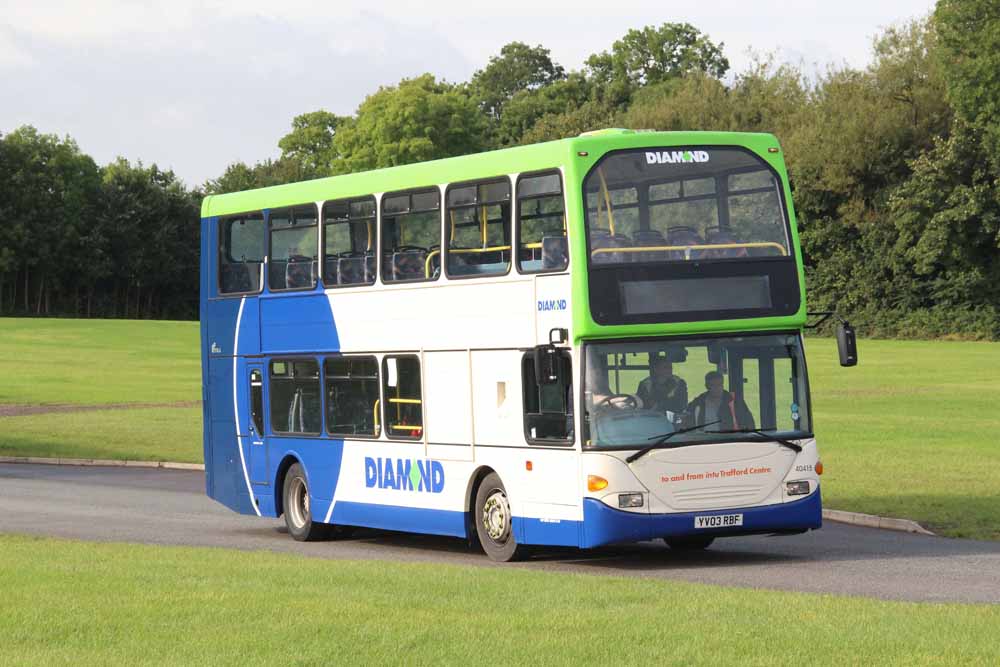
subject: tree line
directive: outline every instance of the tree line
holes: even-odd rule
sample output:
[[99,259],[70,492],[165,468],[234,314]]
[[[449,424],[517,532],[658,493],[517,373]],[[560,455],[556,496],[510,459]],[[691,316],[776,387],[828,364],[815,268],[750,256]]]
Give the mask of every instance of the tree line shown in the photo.
[[543,46],[508,43],[466,82],[450,83],[427,74],[375,90],[350,117],[317,110],[294,117],[290,132],[279,139],[280,158],[251,164],[233,163],[219,176],[194,189],[185,188],[172,173],[122,160],[100,168],[71,141],[20,127],[0,140],[0,314],[189,318],[197,316],[198,210],[201,196],[440,158],[570,136],[589,130],[614,126],[662,130],[724,130],[772,132],[781,140],[789,170],[805,258],[811,307],[836,308],[868,335],[1000,338],[1000,0],[940,0],[931,16],[885,29],[873,41],[871,61],[864,69],[832,64],[818,73],[758,55],[740,72],[732,72],[722,47],[690,24],[671,23],[631,30],[608,49],[591,55],[579,71],[565,71]]

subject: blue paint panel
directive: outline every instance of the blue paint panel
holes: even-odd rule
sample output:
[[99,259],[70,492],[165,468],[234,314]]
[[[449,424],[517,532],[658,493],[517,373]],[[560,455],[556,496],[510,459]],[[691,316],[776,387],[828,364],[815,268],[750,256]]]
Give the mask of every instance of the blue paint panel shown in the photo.
[[580,521],[564,520],[556,522],[549,520],[543,521],[536,518],[529,518],[513,517],[512,524],[514,534],[519,542],[525,544],[555,546],[578,546],[580,542]]
[[246,514],[255,514],[247,490],[236,436],[232,397],[232,357],[209,358],[209,379],[207,395],[212,407],[211,442],[206,448],[206,472],[211,472],[207,486],[207,492],[210,497],[238,512]]
[[[202,386],[203,434],[203,461],[208,462],[213,460],[212,412],[208,398],[209,382],[208,329],[205,324],[207,316],[207,297],[211,292],[209,276],[214,274],[209,271],[210,261],[207,256],[211,253],[210,235],[215,218],[202,219],[200,244],[201,254],[200,289],[200,300],[199,309]],[[206,492],[211,497],[214,477],[214,468],[206,466],[205,476]]]
[[466,537],[466,512],[452,511],[338,501],[334,508],[332,522],[337,524],[362,526],[379,529],[433,534],[460,537]]
[[322,292],[286,295],[260,299],[261,342],[263,354],[310,353],[321,351],[339,351],[340,345],[328,298]]
[[[584,527],[581,547],[588,548],[613,543],[639,541],[674,535],[731,536],[759,532],[813,529],[820,528],[822,524],[821,499],[818,490],[806,498],[798,501],[762,507],[736,508],[726,510],[671,514],[635,514],[614,509],[597,500],[589,498],[584,499]],[[743,527],[713,530],[694,530],[694,516],[719,515],[733,513],[743,513]]]
[[[312,438],[293,438],[277,436],[268,436],[271,468],[269,477],[275,498],[283,492],[277,476],[282,463],[289,458],[297,460],[304,469],[311,498],[311,504],[314,509],[314,520],[319,521],[324,519],[339,478],[344,444],[342,439]],[[270,516],[275,516],[275,503],[272,497]],[[262,515],[264,503],[262,499],[261,504]]]

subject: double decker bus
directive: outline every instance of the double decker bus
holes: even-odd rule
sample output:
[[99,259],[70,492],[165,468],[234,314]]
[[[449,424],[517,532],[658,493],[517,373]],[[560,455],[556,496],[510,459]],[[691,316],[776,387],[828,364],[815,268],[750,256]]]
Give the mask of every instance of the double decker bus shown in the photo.
[[[815,442],[802,337],[807,318],[801,256],[785,166],[777,139],[765,134],[607,130],[552,142],[206,198],[202,207],[201,324],[206,485],[209,496],[240,513],[284,518],[291,536],[302,541],[345,535],[355,526],[477,539],[489,557],[503,561],[522,557],[533,545],[592,546],[663,538],[672,549],[704,549],[717,537],[760,533],[793,534],[821,527],[820,462]],[[842,364],[854,363],[853,331],[841,329]]]

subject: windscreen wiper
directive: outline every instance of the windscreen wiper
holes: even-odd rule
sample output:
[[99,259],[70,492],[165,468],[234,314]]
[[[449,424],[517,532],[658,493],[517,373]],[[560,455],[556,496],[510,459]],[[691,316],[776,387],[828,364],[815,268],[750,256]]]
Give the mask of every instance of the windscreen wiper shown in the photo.
[[633,462],[644,455],[653,450],[664,447],[673,436],[689,432],[719,423],[722,420],[715,420],[668,433],[650,437],[649,440],[657,440],[652,444],[643,448],[626,458],[627,463]]
[[780,444],[791,449],[796,452],[801,452],[803,447],[789,440],[777,437],[767,432],[760,429],[734,429],[732,430],[728,430],[720,431],[720,433],[750,433],[759,435],[769,440]]

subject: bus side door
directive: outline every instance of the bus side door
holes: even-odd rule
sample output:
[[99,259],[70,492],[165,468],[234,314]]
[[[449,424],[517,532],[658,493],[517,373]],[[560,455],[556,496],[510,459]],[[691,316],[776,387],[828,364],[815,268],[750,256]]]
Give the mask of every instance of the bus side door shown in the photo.
[[261,363],[247,363],[247,373],[249,392],[246,412],[242,417],[241,440],[240,444],[244,451],[248,453],[248,470],[251,483],[258,484],[268,484],[267,476],[268,466],[264,419],[264,370]]

